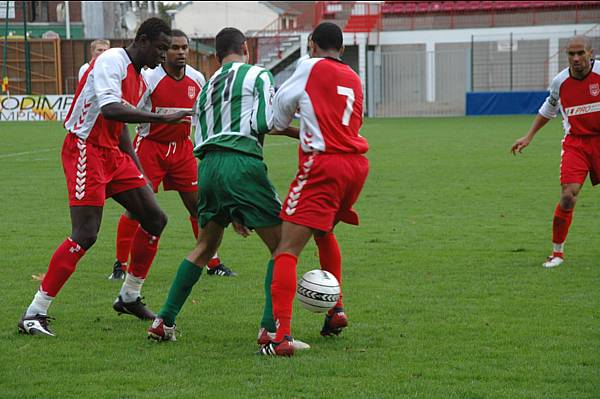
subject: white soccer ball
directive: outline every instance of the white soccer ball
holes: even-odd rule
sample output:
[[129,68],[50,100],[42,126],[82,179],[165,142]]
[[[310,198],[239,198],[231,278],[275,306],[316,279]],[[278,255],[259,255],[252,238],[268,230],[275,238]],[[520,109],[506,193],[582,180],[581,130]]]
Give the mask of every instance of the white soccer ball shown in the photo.
[[323,270],[317,269],[305,273],[299,283],[297,288],[296,297],[307,310],[317,313],[324,313],[333,307],[339,299],[340,295],[340,288],[339,283],[333,274]]

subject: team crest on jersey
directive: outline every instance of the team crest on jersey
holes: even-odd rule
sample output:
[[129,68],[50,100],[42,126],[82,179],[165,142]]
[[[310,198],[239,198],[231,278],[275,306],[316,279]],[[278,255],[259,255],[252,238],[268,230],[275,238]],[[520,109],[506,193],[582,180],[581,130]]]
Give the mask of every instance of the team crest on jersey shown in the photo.
[[591,95],[594,96],[598,96],[600,93],[600,84],[596,83],[592,83],[594,84],[590,84],[589,89]]
[[196,87],[194,86],[188,86],[188,96],[190,99],[194,99],[196,94]]

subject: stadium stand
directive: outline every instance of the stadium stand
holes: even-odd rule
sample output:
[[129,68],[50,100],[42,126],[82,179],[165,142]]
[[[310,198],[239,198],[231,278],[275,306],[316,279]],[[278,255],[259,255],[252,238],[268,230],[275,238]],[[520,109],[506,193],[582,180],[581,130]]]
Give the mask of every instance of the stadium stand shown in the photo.
[[433,29],[446,29],[480,27],[525,26],[563,24],[596,23],[600,18],[600,2],[594,1],[477,1],[411,2],[388,1],[381,4],[382,24],[382,31],[402,30]]

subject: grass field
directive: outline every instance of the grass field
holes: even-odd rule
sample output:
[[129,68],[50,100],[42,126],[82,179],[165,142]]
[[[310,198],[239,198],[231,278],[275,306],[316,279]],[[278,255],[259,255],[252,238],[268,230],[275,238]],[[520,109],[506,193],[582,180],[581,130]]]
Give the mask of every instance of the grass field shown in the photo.
[[[65,185],[59,158],[64,133],[58,123],[0,123],[1,226],[0,241],[3,275],[0,281],[0,398],[185,398],[212,397],[375,398],[600,398],[600,250],[599,241],[600,193],[587,183],[580,197],[566,248],[567,260],[559,269],[545,270],[540,265],[550,251],[551,219],[559,195],[558,172],[561,134],[560,121],[553,121],[518,158],[509,154],[509,146],[528,129],[532,117],[503,117],[367,120],[363,132],[370,143],[371,173],[357,208],[363,221],[361,227],[340,226],[337,232],[344,256],[345,302],[351,325],[339,338],[326,339],[319,336],[322,318],[295,305],[293,328],[295,336],[311,344],[313,348],[290,359],[257,357],[255,339],[262,308],[262,281],[268,254],[256,235],[245,240],[228,230],[220,253],[225,262],[241,274],[236,280],[203,276],[177,320],[180,337],[176,343],[158,344],[146,340],[147,323],[113,313],[111,305],[121,285],[107,280],[113,262],[116,225],[121,209],[109,200],[98,241],[50,308],[56,339],[18,336],[16,323],[40,284],[30,276],[44,272],[53,250],[70,232]],[[177,265],[194,244],[185,210],[174,192],[159,193],[159,199],[170,219],[143,293],[151,309],[159,310]],[[287,138],[269,138],[265,152],[271,178],[282,195],[295,172],[296,146]],[[301,258],[299,273],[318,267],[315,246],[311,243]]]

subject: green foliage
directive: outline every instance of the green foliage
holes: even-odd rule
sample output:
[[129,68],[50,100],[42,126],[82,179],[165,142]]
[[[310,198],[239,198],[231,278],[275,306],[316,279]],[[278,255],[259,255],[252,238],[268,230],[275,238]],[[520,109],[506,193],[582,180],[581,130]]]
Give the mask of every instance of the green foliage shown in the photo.
[[171,2],[167,3],[163,2],[159,2],[158,4],[159,18],[163,19],[163,20],[171,26],[172,20],[171,16],[169,15],[169,11],[177,10],[182,4],[182,2]]
[[[540,265],[551,249],[551,217],[559,195],[558,171],[561,134],[560,121],[553,121],[518,158],[508,154],[513,140],[526,132],[532,117],[503,117],[367,120],[363,132],[370,143],[371,173],[358,205],[361,227],[339,226],[337,233],[344,256],[344,293],[351,326],[339,337],[328,340],[319,336],[322,318],[295,305],[293,328],[295,336],[313,346],[290,360],[255,357],[255,339],[262,310],[262,282],[269,255],[256,235],[245,240],[228,230],[220,252],[224,262],[241,274],[234,279],[203,276],[178,319],[179,338],[176,343],[158,344],[145,339],[147,324],[126,316],[118,317],[110,307],[121,284],[106,280],[113,263],[116,225],[121,209],[109,199],[98,241],[82,262],[51,308],[57,338],[18,336],[16,324],[39,285],[30,275],[44,273],[53,250],[70,232],[65,185],[59,158],[64,133],[58,123],[1,123],[0,173],[2,188],[0,244],[4,275],[0,282],[1,301],[0,314],[0,398],[50,397],[55,398],[125,398],[274,397],[307,398],[357,397],[480,398],[598,398],[600,366],[598,238],[599,193],[586,184],[580,196],[566,248],[567,259],[562,267],[546,271]],[[178,264],[194,244],[186,213],[176,193],[160,192],[158,198],[170,219],[143,293],[154,311],[161,306]],[[295,172],[296,147],[289,138],[268,137],[265,150],[270,176],[283,197]],[[318,266],[313,242],[302,255],[299,274]]]

